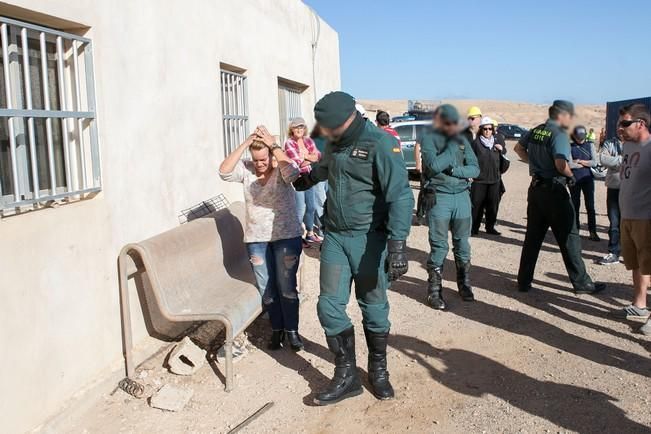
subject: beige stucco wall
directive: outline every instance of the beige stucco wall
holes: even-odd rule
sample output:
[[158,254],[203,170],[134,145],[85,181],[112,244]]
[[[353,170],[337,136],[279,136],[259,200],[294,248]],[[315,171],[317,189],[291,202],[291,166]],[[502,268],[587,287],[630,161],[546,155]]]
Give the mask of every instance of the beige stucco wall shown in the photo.
[[[307,6],[297,0],[210,0],[186,2],[169,0],[120,0],[104,1],[80,0],[25,0],[0,3],[0,12],[6,16],[16,6],[91,28],[85,34],[93,40],[102,167],[103,191],[93,199],[0,219],[0,282],[1,288],[0,369],[2,432],[18,432],[32,428],[58,412],[74,393],[120,366],[121,341],[116,259],[121,247],[178,225],[178,212],[223,191],[231,201],[240,198],[239,186],[223,184],[215,173],[223,156],[219,70],[220,61],[247,70],[250,125],[267,124],[274,133],[279,133],[277,81],[280,76],[309,86],[303,97],[303,114],[311,123],[311,106],[314,100],[311,62],[312,16]],[[340,87],[338,35],[322,21],[316,72],[317,96]],[[136,341],[142,349],[150,340],[143,325],[137,300],[134,296]]]

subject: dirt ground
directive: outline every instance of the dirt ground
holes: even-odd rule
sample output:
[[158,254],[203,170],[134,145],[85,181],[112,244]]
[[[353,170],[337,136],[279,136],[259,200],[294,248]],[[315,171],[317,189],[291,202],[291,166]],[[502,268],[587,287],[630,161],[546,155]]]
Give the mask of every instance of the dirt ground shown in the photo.
[[[391,327],[389,366],[397,399],[379,402],[368,392],[330,407],[317,407],[312,404],[313,393],[326,384],[333,368],[315,310],[318,293],[318,252],[313,248],[306,257],[300,327],[307,349],[297,354],[288,349],[270,353],[264,347],[270,333],[266,320],[259,319],[248,331],[249,352],[236,365],[236,391],[225,393],[218,365],[205,366],[192,377],[177,377],[162,368],[164,354],[147,362],[139,369],[147,374],[142,381],[155,387],[168,383],[195,391],[186,409],[175,414],[148,407],[146,399],[138,400],[120,391],[106,397],[89,411],[63,429],[67,432],[111,433],[116,432],[151,433],[204,432],[226,433],[270,400],[275,404],[241,432],[251,433],[334,433],[349,432],[372,433],[420,432],[435,433],[510,433],[529,432],[634,433],[651,432],[650,388],[651,384],[651,340],[634,332],[641,323],[615,320],[609,313],[630,299],[630,278],[623,265],[601,266],[592,263],[606,252],[605,188],[601,182],[596,190],[600,243],[587,241],[587,230],[582,230],[584,258],[593,278],[609,283],[607,291],[596,296],[574,296],[551,233],[543,246],[537,268],[535,291],[525,294],[517,293],[515,279],[526,222],[525,218],[527,167],[516,160],[505,177],[507,191],[500,212],[501,237],[491,238],[484,234],[472,239],[473,259],[472,276],[477,302],[465,304],[457,295],[450,252],[445,271],[446,297],[451,305],[448,312],[437,312],[424,305],[426,272],[424,266],[428,249],[427,228],[414,226],[409,240],[410,272],[390,289]],[[366,352],[359,311],[353,299],[348,310],[356,325],[358,366],[366,377]]]

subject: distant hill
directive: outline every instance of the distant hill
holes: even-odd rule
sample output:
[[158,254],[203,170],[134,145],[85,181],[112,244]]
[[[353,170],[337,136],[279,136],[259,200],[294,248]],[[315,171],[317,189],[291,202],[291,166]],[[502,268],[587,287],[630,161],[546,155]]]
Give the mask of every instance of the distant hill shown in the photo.
[[[463,117],[470,106],[477,106],[481,109],[483,114],[495,118],[498,122],[518,124],[526,128],[530,128],[544,121],[547,116],[548,105],[492,100],[442,100],[441,103],[450,103],[456,106]],[[581,124],[589,128],[594,128],[597,133],[605,126],[606,109],[605,105],[576,105],[577,115],[576,123]],[[369,117],[373,119],[377,110],[386,110],[393,116],[403,114],[407,109],[408,100],[369,100],[361,99],[357,101],[362,104],[369,113]]]

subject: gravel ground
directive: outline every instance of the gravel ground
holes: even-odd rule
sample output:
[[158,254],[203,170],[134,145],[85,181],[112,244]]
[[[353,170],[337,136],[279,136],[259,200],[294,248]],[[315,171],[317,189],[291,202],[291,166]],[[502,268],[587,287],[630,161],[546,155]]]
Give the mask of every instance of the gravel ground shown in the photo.
[[[219,365],[212,363],[191,377],[177,377],[162,368],[164,354],[140,366],[144,382],[155,388],[167,383],[194,390],[194,396],[184,411],[173,413],[150,408],[145,400],[134,399],[120,391],[108,396],[64,429],[68,432],[227,432],[270,400],[274,405],[242,431],[247,433],[288,432],[415,432],[492,433],[539,432],[626,433],[651,432],[651,413],[649,402],[651,340],[634,332],[641,323],[616,320],[608,314],[630,298],[630,277],[623,265],[601,266],[592,263],[606,252],[605,187],[600,182],[596,190],[599,232],[604,240],[598,243],[587,241],[587,231],[582,231],[585,261],[593,278],[609,283],[609,288],[598,296],[573,295],[559,253],[550,232],[537,265],[535,290],[527,294],[517,293],[515,279],[525,227],[527,167],[516,161],[505,177],[507,191],[500,212],[501,237],[480,236],[472,239],[473,259],[472,276],[477,302],[464,304],[456,293],[452,256],[448,256],[445,273],[449,312],[436,312],[424,305],[426,271],[424,267],[428,250],[426,227],[414,227],[410,239],[410,272],[390,290],[392,328],[390,341],[389,366],[396,393],[396,400],[379,402],[368,392],[330,407],[312,406],[313,393],[327,383],[333,367],[315,311],[318,292],[318,252],[311,248],[305,261],[301,330],[307,350],[296,354],[287,349],[269,354],[264,347],[270,333],[266,320],[260,319],[249,328],[246,343],[250,350],[236,365],[236,391],[224,393]],[[358,307],[353,301],[348,309],[356,325],[359,370],[366,376],[366,352]]]

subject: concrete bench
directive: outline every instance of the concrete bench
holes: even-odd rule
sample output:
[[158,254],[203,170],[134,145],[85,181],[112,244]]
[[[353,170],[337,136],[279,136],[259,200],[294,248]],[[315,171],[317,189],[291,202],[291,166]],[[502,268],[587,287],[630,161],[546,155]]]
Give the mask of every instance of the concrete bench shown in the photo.
[[149,280],[147,299],[148,308],[154,310],[167,321],[175,323],[185,323],[201,321],[217,321],[223,324],[226,332],[225,351],[225,373],[226,391],[233,390],[233,339],[242,332],[262,311],[261,297],[254,283],[254,277],[243,240],[244,203],[238,202],[207,217],[197,219],[138,243],[128,244],[122,250],[119,257],[120,293],[125,360],[127,377],[132,379],[135,369],[132,356],[132,334],[127,280],[134,271],[128,264],[140,263]]

